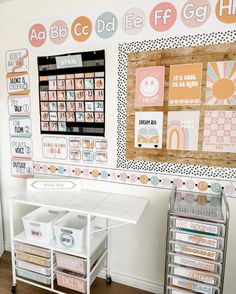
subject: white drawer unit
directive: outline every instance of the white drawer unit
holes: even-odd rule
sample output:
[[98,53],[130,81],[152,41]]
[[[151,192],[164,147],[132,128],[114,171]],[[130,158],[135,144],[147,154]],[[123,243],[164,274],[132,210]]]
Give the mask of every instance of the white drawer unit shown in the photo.
[[229,208],[227,200],[223,192],[219,195],[213,195],[185,192],[174,189],[171,195],[169,203],[167,227],[166,258],[165,277],[164,294],[192,294],[196,293],[209,294],[223,294],[224,277],[226,257],[229,219]]
[[[33,179],[28,181],[28,191],[11,198],[10,207],[11,246],[12,252],[12,293],[16,293],[18,280],[45,290],[49,293],[65,294],[72,291],[90,294],[90,287],[103,268],[106,275],[106,281],[109,285],[112,281],[110,273],[110,235],[112,229],[120,226],[137,224],[148,202],[146,198],[110,193],[99,191],[81,189],[81,183],[73,180],[51,180]],[[24,216],[25,211],[32,211]]]

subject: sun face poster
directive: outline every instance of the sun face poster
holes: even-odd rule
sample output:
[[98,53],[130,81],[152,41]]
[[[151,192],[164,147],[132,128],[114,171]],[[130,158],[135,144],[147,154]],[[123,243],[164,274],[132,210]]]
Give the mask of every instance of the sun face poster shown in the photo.
[[135,100],[135,106],[140,106],[138,107],[147,106],[163,106],[164,98],[164,85],[165,71],[165,67],[163,66],[157,66],[153,67],[147,67],[137,68],[136,71],[136,77]]
[[196,105],[200,104],[201,98],[201,93],[202,71],[202,63],[196,63],[194,64],[185,64],[171,65],[170,68],[169,91],[169,96],[168,105]]
[[198,141],[199,125],[200,111],[169,111],[168,114],[167,138],[167,149],[178,150],[187,150],[196,151],[198,148]]
[[163,112],[136,112],[135,115],[135,147],[138,148],[151,148],[160,149],[162,148],[162,144],[163,122]]
[[224,61],[220,62],[209,62],[207,68],[207,76],[206,95],[206,99],[205,101],[206,105],[236,105],[236,61]]
[[204,124],[203,145],[203,151],[216,152],[227,152],[236,153],[236,111],[206,111],[205,114]]

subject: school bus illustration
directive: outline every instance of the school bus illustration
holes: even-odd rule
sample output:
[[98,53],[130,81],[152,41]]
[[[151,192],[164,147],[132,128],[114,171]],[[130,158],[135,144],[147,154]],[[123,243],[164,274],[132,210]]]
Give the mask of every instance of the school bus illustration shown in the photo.
[[137,141],[138,147],[142,147],[142,145],[147,144],[153,145],[153,147],[157,148],[159,144],[159,133],[157,129],[155,128],[149,127],[151,128],[140,128],[138,132]]

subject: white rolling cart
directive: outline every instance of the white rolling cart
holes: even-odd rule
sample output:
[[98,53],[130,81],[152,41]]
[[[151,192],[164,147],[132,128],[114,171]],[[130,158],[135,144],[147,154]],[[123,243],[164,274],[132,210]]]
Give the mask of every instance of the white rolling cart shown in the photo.
[[[11,233],[12,255],[12,270],[13,276],[12,293],[16,293],[17,281],[21,281],[47,290],[52,292],[61,294],[66,293],[65,288],[58,287],[55,278],[58,269],[55,264],[55,255],[66,255],[70,258],[77,258],[85,264],[85,276],[77,276],[79,283],[83,282],[83,289],[81,292],[90,294],[90,287],[93,282],[101,270],[105,268],[106,272],[107,284],[112,282],[110,271],[110,232],[113,228],[128,224],[136,224],[141,216],[148,202],[147,198],[142,198],[119,194],[114,194],[97,191],[79,190],[74,189],[75,184],[71,185],[72,181],[68,181],[55,180],[51,181],[37,180],[30,180],[28,185],[29,189],[24,193],[11,198],[10,203],[10,221]],[[43,207],[53,211],[74,212],[86,218],[86,246],[79,252],[69,248],[63,248],[57,245],[55,238],[46,244],[40,243],[36,240],[29,240],[19,224],[21,219],[14,218],[16,206],[23,210],[38,207]],[[42,260],[42,264],[44,264],[46,254],[50,263],[47,269],[49,276],[43,279],[42,285],[42,277],[38,274],[42,267],[38,266],[38,272],[24,271],[20,266],[25,262],[17,258],[22,256],[22,252],[17,251],[25,246],[31,250],[32,256],[28,254],[29,262],[36,257],[34,254],[40,255]],[[104,225],[94,229],[92,223],[95,217],[101,219]],[[111,226],[110,223],[112,220],[117,221],[115,225]],[[70,276],[69,279],[75,278],[75,276]],[[30,279],[34,274],[34,280]],[[73,187],[70,190],[69,186]]]

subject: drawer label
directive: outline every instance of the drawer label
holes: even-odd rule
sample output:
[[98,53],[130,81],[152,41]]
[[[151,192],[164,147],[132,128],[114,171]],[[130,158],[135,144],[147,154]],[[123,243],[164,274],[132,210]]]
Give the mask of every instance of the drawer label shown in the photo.
[[174,263],[177,264],[183,265],[185,266],[192,267],[208,271],[213,272],[215,272],[216,268],[216,266],[215,264],[211,264],[206,262],[196,260],[192,258],[181,257],[179,256],[174,256]]
[[205,294],[213,294],[213,288],[210,286],[202,284],[197,282],[193,282],[189,280],[183,280],[179,278],[173,278],[172,280],[172,284],[176,286],[184,288],[190,290]]
[[206,224],[195,222],[185,220],[181,219],[176,219],[176,226],[177,228],[181,228],[196,231],[208,233],[215,234],[219,233],[218,232],[218,227],[216,226]]
[[196,271],[194,270],[177,267],[175,267],[174,270],[174,274],[177,275],[181,276],[195,280],[202,282],[203,282],[214,285],[215,283],[215,278],[212,276],[203,272]]
[[210,247],[217,248],[217,240],[215,239],[204,237],[197,235],[186,234],[182,233],[176,232],[176,240],[178,240],[191,243],[198,244],[204,246]]
[[177,244],[175,244],[175,251],[196,256],[207,258],[212,260],[216,260],[217,256],[216,252],[203,249],[199,248],[197,248],[189,246]]

